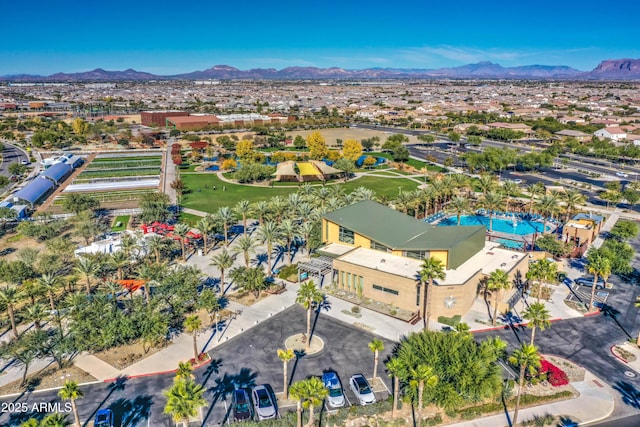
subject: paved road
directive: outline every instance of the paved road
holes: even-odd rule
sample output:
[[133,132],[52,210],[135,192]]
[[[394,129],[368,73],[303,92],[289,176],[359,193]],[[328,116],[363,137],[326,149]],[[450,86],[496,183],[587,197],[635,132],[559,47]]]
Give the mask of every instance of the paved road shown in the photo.
[[[304,310],[297,306],[293,306],[211,351],[214,361],[196,372],[196,380],[207,387],[206,399],[211,404],[204,409],[205,425],[215,426],[223,422],[226,416],[226,404],[233,388],[265,383],[271,384],[276,393],[282,391],[282,364],[277,357],[276,350],[284,347],[284,337],[303,331],[306,317]],[[174,375],[161,375],[149,377],[130,379],[119,383],[99,383],[82,387],[85,397],[77,401],[82,421],[91,419],[99,408],[111,407],[116,417],[116,426],[172,426],[171,421],[161,413],[166,402],[161,390],[169,388]],[[321,375],[324,369],[335,369],[342,380],[348,400],[354,402],[355,398],[347,387],[349,376],[359,372],[371,378],[373,367],[373,357],[366,344],[374,338],[371,334],[341,322],[321,313],[316,324],[315,334],[326,342],[324,350],[317,354],[301,357],[297,363],[291,362],[288,367],[294,382],[312,375]],[[27,394],[16,398],[0,399],[0,406],[3,402],[26,403],[29,409],[34,403],[59,402],[56,390],[41,393]],[[29,414],[19,411],[0,413],[0,425],[5,426],[19,425]],[[385,349],[380,356],[379,375],[390,387],[382,362],[393,349],[393,343],[383,339]],[[191,347],[185,349],[185,359],[190,356]],[[389,394],[385,392],[379,394],[379,399],[386,398]]]
[[[21,162],[23,160],[28,160],[29,158],[26,152],[19,148],[7,142],[3,142],[4,146],[2,153],[2,161],[0,165],[0,175],[10,177],[9,166],[13,163]],[[0,188],[0,194],[15,184],[11,183],[4,187]]]
[[636,427],[640,426],[640,415],[633,415],[633,416],[621,418],[592,425],[595,427]]

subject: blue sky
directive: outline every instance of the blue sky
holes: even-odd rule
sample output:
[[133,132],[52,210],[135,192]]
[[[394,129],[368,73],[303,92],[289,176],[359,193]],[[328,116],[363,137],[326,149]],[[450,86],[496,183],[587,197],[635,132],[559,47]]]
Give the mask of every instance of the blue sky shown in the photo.
[[217,64],[226,64],[242,69],[305,66],[356,68],[379,67],[404,68],[437,68],[491,60],[505,66],[540,64],[549,65],[567,65],[583,70],[591,70],[603,59],[640,58],[639,2],[633,0],[600,2],[569,0],[541,0],[530,2],[513,0],[475,1],[461,0],[455,1],[409,0],[396,2],[376,0],[362,1],[345,0],[209,1],[71,0],[32,0],[28,2],[6,1],[2,6],[3,39],[0,43],[0,75],[20,73],[44,74],[85,71],[99,67],[111,70],[133,69],[160,74],[170,74],[205,69]]

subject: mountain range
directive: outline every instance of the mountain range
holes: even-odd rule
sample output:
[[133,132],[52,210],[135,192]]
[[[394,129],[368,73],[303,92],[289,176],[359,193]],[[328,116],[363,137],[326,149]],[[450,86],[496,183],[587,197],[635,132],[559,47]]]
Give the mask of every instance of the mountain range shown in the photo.
[[226,65],[217,65],[209,69],[182,74],[162,76],[130,69],[122,71],[109,71],[99,68],[91,71],[75,73],[58,73],[46,76],[23,74],[0,76],[0,80],[22,82],[44,81],[49,82],[94,81],[129,81],[174,80],[239,79],[257,80],[264,79],[280,80],[313,79],[377,79],[462,78],[497,79],[561,79],[584,80],[629,80],[640,79],[640,59],[603,60],[593,71],[582,71],[566,66],[530,65],[526,66],[506,67],[490,62],[482,62],[455,67],[434,69],[407,69],[385,68],[347,69],[336,67],[327,68],[307,67],[289,67],[279,70],[273,68],[242,70]]

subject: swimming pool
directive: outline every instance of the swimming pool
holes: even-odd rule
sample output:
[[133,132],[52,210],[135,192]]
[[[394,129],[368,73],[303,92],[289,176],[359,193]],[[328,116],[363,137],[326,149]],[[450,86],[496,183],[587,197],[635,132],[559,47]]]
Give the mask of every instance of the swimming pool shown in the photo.
[[[529,235],[537,232],[540,233],[543,231],[544,224],[540,222],[517,219],[518,220],[500,218],[494,217],[492,223],[492,231],[521,235]],[[483,225],[488,231],[489,225],[489,217],[481,215],[462,215],[460,225],[468,226],[471,225]],[[442,220],[437,226],[453,226],[457,225],[457,216],[452,216]]]

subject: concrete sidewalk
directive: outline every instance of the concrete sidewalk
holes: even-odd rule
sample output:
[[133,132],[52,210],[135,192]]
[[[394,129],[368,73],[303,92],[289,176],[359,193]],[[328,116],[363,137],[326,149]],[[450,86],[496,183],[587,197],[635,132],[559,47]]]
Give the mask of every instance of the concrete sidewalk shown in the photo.
[[[581,395],[573,399],[521,409],[519,413],[519,423],[549,414],[559,416],[565,416],[577,421],[582,425],[599,421],[608,417],[614,411],[614,399],[611,389],[602,381],[586,370],[584,381],[570,383]],[[478,419],[448,425],[448,427],[495,427],[508,426],[513,413],[513,408],[509,408],[509,418],[503,413]]]

